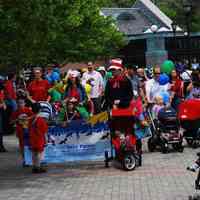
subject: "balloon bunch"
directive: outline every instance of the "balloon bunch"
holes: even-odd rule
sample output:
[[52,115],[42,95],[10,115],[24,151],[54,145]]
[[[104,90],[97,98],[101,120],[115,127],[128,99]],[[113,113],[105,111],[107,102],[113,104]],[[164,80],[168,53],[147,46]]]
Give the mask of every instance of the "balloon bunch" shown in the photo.
[[60,70],[58,68],[54,68],[51,74],[50,75],[46,75],[45,79],[46,77],[46,81],[47,79],[50,84],[51,84],[56,82],[60,80]]
[[[158,81],[161,87],[163,86],[164,87],[170,82],[170,78],[169,76],[171,73],[175,68],[175,67],[174,63],[170,60],[166,60],[161,66],[161,73]],[[168,104],[170,101],[170,97],[169,92],[162,90],[164,91],[161,91],[159,95],[163,98],[163,100],[164,104]]]

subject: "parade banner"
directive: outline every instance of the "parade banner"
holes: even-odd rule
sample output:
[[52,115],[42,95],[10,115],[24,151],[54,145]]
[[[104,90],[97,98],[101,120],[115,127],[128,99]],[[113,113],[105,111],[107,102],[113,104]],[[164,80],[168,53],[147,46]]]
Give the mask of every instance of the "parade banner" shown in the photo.
[[[78,120],[72,121],[65,127],[60,126],[56,125],[54,126],[50,126],[48,131],[47,138],[47,144],[45,148],[43,162],[50,163],[60,163],[72,161],[95,160],[103,160],[104,158],[105,151],[111,152],[111,147],[109,135],[109,129],[107,121],[107,116],[104,112],[100,114],[95,116],[88,121]],[[29,146],[25,146],[24,150],[25,162],[30,165],[32,162],[32,158],[31,151]]]

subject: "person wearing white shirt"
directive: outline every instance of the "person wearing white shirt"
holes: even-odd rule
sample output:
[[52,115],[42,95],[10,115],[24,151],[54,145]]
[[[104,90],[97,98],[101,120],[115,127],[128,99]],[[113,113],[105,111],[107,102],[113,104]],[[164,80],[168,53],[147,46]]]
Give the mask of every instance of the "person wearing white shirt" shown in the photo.
[[92,63],[90,63],[92,62],[88,63],[88,71],[83,74],[82,79],[82,85],[85,86],[86,84],[87,83],[91,85],[91,91],[90,96],[92,101],[94,105],[94,114],[101,112],[101,98],[103,94],[104,90],[104,83],[102,75],[98,72],[94,70],[94,67]]
[[159,95],[162,92],[168,92],[169,88],[169,84],[161,85],[160,85],[158,81],[159,81],[160,73],[161,75],[160,68],[161,67],[155,67],[154,70],[154,77],[151,79],[147,81],[146,82],[145,84],[146,96],[148,103],[154,103],[155,97]]

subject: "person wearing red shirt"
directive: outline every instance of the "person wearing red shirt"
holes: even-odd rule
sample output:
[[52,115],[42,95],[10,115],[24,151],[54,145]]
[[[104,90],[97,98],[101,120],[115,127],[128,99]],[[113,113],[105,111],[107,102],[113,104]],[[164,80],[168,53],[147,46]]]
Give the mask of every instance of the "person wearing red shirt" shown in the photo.
[[180,103],[182,98],[184,97],[184,93],[183,90],[184,84],[182,80],[178,77],[176,70],[172,70],[171,75],[171,90],[172,94],[171,98],[172,106],[176,109]]
[[16,75],[14,73],[10,73],[8,76],[8,79],[9,80],[5,81],[4,89],[5,87],[5,99],[13,100],[17,100],[15,99],[17,98],[15,85],[14,83],[16,79]]
[[[25,167],[26,166],[24,160],[24,146],[27,145],[28,141],[27,142],[28,135],[26,135],[24,129],[29,127],[25,127],[25,123],[22,122],[25,122],[30,117],[33,115],[31,108],[25,106],[25,102],[24,99],[19,99],[18,102],[18,107],[17,111],[14,112],[11,116],[11,122],[16,122],[16,135],[19,141],[19,146],[23,162],[23,166]],[[27,116],[25,120],[25,115]],[[24,119],[24,120],[22,119],[23,117]]]
[[34,74],[35,78],[29,85],[27,89],[29,94],[28,97],[29,100],[33,103],[35,103],[39,101],[50,101],[50,96],[48,95],[48,91],[50,88],[51,87],[48,81],[42,79],[42,73],[41,68],[35,68],[34,70]]
[[16,91],[16,84],[15,86],[16,75],[13,73],[9,73],[8,76],[8,80],[5,81],[4,86],[5,101],[6,105],[5,116],[4,114],[3,122],[5,126],[6,133],[9,134],[13,133],[14,129],[11,125],[9,121],[12,113],[13,112],[17,110],[17,106],[16,99],[17,98]]
[[45,135],[47,134],[48,129],[48,125],[44,118],[43,118],[38,115],[40,110],[40,105],[37,103],[35,103],[32,108],[34,114],[30,122],[29,128],[30,138],[30,145],[32,152],[32,165],[33,163],[32,173],[41,173],[46,172],[46,169],[42,168],[41,166],[41,162],[44,150],[45,143],[46,143],[45,139]]

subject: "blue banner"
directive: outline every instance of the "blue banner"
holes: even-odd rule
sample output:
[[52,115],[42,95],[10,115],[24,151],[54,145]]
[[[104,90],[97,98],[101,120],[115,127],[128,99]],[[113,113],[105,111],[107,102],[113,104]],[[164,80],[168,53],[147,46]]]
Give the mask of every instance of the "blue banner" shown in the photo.
[[[111,147],[109,135],[109,130],[107,122],[100,122],[94,125],[91,124],[84,121],[73,121],[65,127],[57,126],[53,126],[49,127],[49,130],[47,136],[47,144],[45,148],[43,161],[47,163],[61,163],[69,161],[93,160],[100,160],[104,159],[104,154],[107,150],[111,155]],[[30,147],[25,146],[24,151],[25,161],[29,166],[32,162],[32,157]]]

